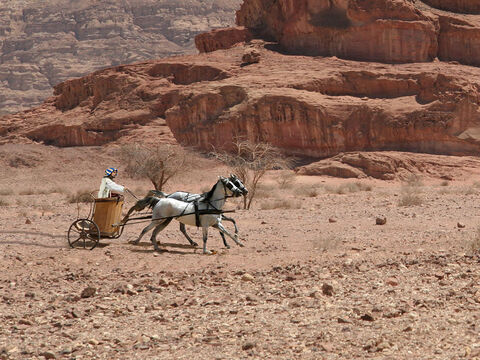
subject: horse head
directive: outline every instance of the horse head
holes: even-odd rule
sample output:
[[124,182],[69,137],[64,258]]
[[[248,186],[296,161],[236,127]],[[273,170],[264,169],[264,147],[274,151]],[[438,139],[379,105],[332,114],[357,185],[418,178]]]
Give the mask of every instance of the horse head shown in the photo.
[[230,179],[231,178],[226,178],[222,176],[219,177],[219,182],[221,182],[224,187],[225,191],[229,196],[238,197],[242,195],[243,191],[236,186]]
[[229,179],[236,187],[242,191],[242,195],[244,195],[244,196],[248,194],[248,190],[240,179],[234,174],[230,174]]

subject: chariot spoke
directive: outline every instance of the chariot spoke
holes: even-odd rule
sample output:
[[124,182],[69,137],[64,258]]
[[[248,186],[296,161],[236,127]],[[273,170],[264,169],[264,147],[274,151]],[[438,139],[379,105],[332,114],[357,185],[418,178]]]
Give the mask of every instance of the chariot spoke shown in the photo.
[[79,236],[77,239],[71,242],[70,243],[70,244],[73,248],[74,246],[78,241],[82,239],[82,236]]

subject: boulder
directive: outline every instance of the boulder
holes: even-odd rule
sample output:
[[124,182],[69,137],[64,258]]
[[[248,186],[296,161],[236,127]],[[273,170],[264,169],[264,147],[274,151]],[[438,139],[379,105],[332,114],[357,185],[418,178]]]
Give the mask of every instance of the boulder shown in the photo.
[[245,65],[252,64],[260,62],[261,55],[259,51],[254,48],[248,48],[250,49],[246,49],[242,57],[242,63]]
[[210,52],[215,51],[221,49],[227,49],[239,43],[251,41],[252,35],[249,30],[244,27],[232,27],[230,28],[216,29],[209,32],[200,34],[195,37],[195,44],[200,53]]

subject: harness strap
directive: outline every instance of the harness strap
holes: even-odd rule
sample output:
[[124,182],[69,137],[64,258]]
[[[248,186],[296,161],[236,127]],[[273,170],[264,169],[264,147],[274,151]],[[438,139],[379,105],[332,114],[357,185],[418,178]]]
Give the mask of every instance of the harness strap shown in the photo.
[[194,204],[195,214],[195,220],[197,228],[200,227],[200,219],[198,205],[198,200],[196,200],[192,203]]

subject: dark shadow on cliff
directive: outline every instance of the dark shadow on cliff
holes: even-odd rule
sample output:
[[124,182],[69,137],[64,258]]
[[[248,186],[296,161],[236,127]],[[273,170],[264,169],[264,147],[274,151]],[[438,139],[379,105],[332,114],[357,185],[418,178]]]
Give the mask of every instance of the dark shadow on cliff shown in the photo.
[[273,52],[279,53],[283,55],[297,55],[292,52],[291,52],[286,49],[280,44],[276,42],[268,42],[270,43],[265,43],[264,48]]

